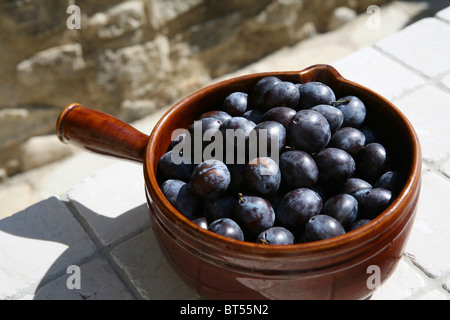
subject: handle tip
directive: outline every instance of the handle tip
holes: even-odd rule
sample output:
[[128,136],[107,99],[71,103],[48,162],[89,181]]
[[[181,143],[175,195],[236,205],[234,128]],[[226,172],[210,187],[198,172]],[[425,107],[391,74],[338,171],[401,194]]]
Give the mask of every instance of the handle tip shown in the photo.
[[78,107],[83,107],[81,104],[77,103],[72,103],[68,105],[61,111],[61,112],[57,120],[56,125],[56,134],[59,140],[64,143],[67,144],[67,142],[65,138],[64,137],[64,129],[63,131],[65,121],[69,113],[74,109]]

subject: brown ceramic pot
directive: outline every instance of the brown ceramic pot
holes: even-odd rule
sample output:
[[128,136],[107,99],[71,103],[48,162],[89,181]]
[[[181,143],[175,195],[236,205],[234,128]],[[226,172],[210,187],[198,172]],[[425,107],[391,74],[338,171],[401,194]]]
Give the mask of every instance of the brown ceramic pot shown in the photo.
[[[230,299],[365,299],[392,274],[400,258],[412,226],[420,190],[421,170],[421,152],[418,138],[411,124],[397,108],[377,93],[345,79],[332,67],[325,65],[316,65],[301,71],[252,74],[227,80],[207,87],[190,95],[173,106],[160,120],[149,137],[126,124],[106,114],[73,104],[63,110],[57,122],[57,134],[62,141],[75,144],[84,149],[106,155],[142,162],[151,220],[160,245],[167,258],[181,277],[205,298]],[[284,80],[303,83],[313,81],[324,82],[334,90],[337,97],[356,95],[364,101],[368,111],[368,121],[387,135],[407,175],[406,185],[390,207],[368,224],[338,237],[315,242],[281,246],[272,246],[229,239],[203,229],[182,216],[164,197],[157,182],[156,173],[158,160],[166,152],[171,140],[171,134],[175,129],[186,128],[203,113],[217,108],[228,94],[234,91],[249,92],[258,80],[270,74]]]

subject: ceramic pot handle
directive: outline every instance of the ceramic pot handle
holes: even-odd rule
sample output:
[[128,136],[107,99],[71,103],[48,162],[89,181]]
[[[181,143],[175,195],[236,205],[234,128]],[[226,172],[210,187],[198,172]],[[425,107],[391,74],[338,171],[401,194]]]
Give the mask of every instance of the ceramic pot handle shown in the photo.
[[95,110],[83,107],[82,105],[74,103],[64,108],[57,121],[56,128],[56,132],[59,139],[64,143],[68,143],[95,153],[143,163],[145,159],[145,153],[149,137],[131,126],[108,114]]

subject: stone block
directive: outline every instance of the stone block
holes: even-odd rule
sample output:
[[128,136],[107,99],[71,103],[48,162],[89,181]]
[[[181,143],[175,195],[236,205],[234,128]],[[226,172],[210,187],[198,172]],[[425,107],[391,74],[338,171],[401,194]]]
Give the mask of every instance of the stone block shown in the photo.
[[448,212],[450,212],[450,204],[447,197],[450,193],[450,184],[448,180],[433,172],[428,172],[423,175],[422,188],[417,210],[417,214],[405,251],[410,257],[414,263],[430,277],[435,278],[442,276],[450,272],[450,252],[448,249],[448,245],[450,238],[448,231],[450,227],[450,221],[448,218]]
[[388,99],[392,99],[400,96],[406,91],[417,87],[423,84],[424,80],[403,66],[384,54],[372,47],[366,47],[355,52],[337,61],[333,64],[342,75],[349,80],[356,82],[378,93]]
[[168,263],[159,247],[156,239],[153,230],[149,229],[120,244],[110,252],[114,260],[123,271],[129,280],[144,299],[166,300],[179,299],[197,299],[200,297],[196,293],[181,280]]
[[406,299],[416,293],[426,285],[425,275],[413,265],[404,257],[402,257],[395,271],[379,289],[375,291],[371,299],[372,300],[399,300]]
[[449,108],[445,101],[449,101],[450,94],[432,85],[425,85],[398,100],[394,100],[394,104],[403,112],[410,121],[418,134],[421,145],[424,160],[434,163],[439,161],[450,155],[450,137],[448,134],[448,120]]
[[442,78],[441,82],[446,88],[450,90],[450,73],[446,75]]
[[449,23],[450,23],[450,6],[440,11],[436,14],[436,17],[441,19]]
[[32,298],[34,300],[133,300],[134,298],[132,294],[116,274],[114,270],[104,258],[97,258],[79,266],[79,269],[74,271],[71,270],[66,274],[39,288]]
[[450,25],[436,18],[425,18],[382,40],[376,43],[375,46],[386,52],[411,68],[428,77],[432,77],[444,74],[450,71],[450,43],[448,35],[450,34]]
[[[107,41],[110,48],[112,44],[117,47],[135,44],[142,41],[143,32],[146,22],[145,10],[143,1],[126,1],[114,6],[104,12],[99,12],[90,17],[85,28],[81,29],[83,36],[87,38],[89,42],[96,41]],[[109,43],[113,41],[115,43]]]
[[83,259],[95,253],[96,247],[75,218],[63,203],[57,197],[51,197],[0,221],[0,281],[0,299],[15,299],[28,294],[33,294],[37,288],[61,274],[66,272],[68,266],[79,263]]
[[89,178],[83,181],[68,191],[67,196],[72,203],[103,245],[110,245],[128,235],[149,226],[149,214],[146,203],[142,165],[126,162],[119,162],[101,171]]

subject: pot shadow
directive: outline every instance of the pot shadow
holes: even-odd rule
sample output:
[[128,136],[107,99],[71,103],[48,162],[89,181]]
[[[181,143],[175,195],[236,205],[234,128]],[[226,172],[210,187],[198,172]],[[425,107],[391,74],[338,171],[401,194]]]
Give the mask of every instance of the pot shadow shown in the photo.
[[[78,221],[64,203],[55,197],[50,197],[11,216],[0,220],[0,239],[4,239],[0,245],[0,259],[4,259],[13,282],[18,280],[20,288],[5,298],[8,299],[23,298],[23,294],[32,295],[34,300],[84,299],[90,297],[99,299],[134,298],[135,294],[124,283],[117,272],[107,262],[104,256],[110,245],[102,245],[98,239],[94,239],[93,232],[87,228],[83,228],[84,223]],[[84,218],[93,220],[105,230],[120,233],[121,237],[117,238],[116,244],[133,235],[132,231],[139,232],[151,227],[147,207],[144,203],[114,218],[107,217],[86,209]],[[99,257],[104,265],[99,274],[81,277],[81,290],[70,290],[67,285],[68,267],[72,265],[83,267]],[[139,229],[132,229],[130,225],[136,226],[136,223],[142,223]],[[104,284],[116,280],[116,285]],[[104,292],[108,288],[119,292]],[[45,289],[50,284],[51,290]]]

